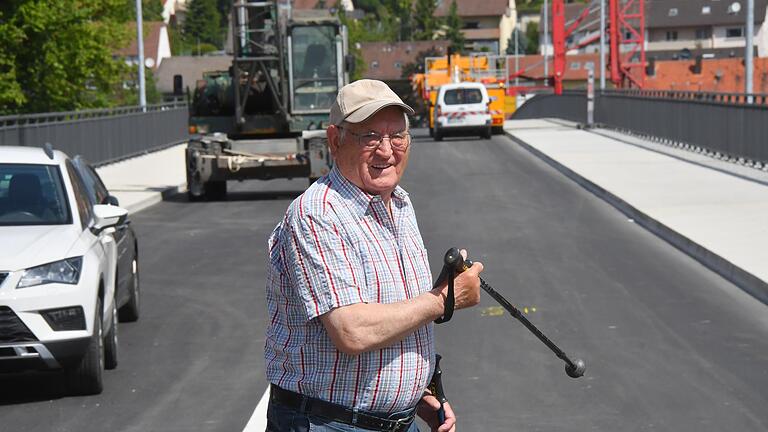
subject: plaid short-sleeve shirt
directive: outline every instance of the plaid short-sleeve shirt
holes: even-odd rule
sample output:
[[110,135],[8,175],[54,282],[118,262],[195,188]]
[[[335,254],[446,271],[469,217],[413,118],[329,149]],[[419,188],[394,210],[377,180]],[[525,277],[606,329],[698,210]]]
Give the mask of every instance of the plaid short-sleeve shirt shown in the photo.
[[269,240],[269,266],[267,284],[267,303],[270,322],[266,333],[265,352],[267,379],[280,387],[352,408],[376,412],[395,412],[415,407],[431,377],[434,358],[433,323],[418,329],[399,342],[383,349],[350,356],[337,350],[318,317],[334,308],[357,303],[393,303],[415,297],[431,289],[431,277],[427,256],[411,203],[406,192],[400,186],[393,192],[390,214],[380,197],[369,195],[348,181],[334,167],[329,174],[316,182],[290,205],[282,222],[277,225]]

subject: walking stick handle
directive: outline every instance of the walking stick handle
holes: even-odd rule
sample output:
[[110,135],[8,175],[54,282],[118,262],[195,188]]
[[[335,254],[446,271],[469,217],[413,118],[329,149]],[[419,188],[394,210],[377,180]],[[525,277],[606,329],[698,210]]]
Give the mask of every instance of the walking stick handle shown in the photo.
[[456,274],[464,271],[464,260],[460,252],[457,248],[453,247],[448,250],[444,257],[444,265],[438,277],[433,286],[435,289],[447,280],[448,289],[444,305],[444,312],[443,316],[435,320],[435,323],[440,324],[449,321],[452,317],[455,306],[454,281]]

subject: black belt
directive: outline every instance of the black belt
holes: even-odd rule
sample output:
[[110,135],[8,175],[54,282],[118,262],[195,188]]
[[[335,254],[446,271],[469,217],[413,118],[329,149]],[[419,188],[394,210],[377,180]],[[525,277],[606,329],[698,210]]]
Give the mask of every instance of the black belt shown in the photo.
[[355,412],[351,409],[319,399],[310,397],[281,388],[271,383],[270,396],[270,402],[275,403],[294,410],[302,414],[318,416],[326,419],[377,431],[388,432],[405,432],[410,426],[414,419],[415,411],[407,417],[400,419],[388,419],[361,412]]

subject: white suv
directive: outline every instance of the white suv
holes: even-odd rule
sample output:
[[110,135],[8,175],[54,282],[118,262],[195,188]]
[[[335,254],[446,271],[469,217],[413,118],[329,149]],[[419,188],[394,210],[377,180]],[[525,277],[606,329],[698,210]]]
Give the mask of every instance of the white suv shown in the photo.
[[115,298],[117,247],[113,236],[114,226],[127,216],[127,211],[117,206],[90,204],[84,184],[71,160],[63,152],[37,148],[0,146],[0,282],[0,372],[63,369],[70,392],[77,394],[96,394],[102,391],[102,370],[117,366],[117,305]]
[[434,113],[434,129],[432,133],[435,140],[440,141],[447,135],[478,135],[487,139],[491,139],[492,129],[492,120],[489,108],[490,100],[487,90],[482,83],[468,82],[445,84],[440,87],[436,102]]

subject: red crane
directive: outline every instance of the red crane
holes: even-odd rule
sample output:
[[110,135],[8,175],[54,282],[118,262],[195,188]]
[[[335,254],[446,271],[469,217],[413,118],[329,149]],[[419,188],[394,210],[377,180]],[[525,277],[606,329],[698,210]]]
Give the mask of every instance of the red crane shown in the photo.
[[610,26],[611,54],[610,58],[611,80],[616,87],[633,87],[642,88],[645,81],[645,13],[644,0],[610,0]]
[[[609,12],[607,18],[610,27],[608,32],[610,43],[609,59],[610,79],[616,87],[631,87],[642,88],[645,81],[645,0],[609,0]],[[565,56],[568,48],[579,48],[593,43],[599,40],[599,33],[570,47],[565,44],[567,40],[580,26],[588,16],[597,9],[593,8],[595,1],[588,4],[566,29],[564,0],[552,0],[552,38],[554,51],[553,68],[553,77],[555,93],[562,94],[562,83],[566,67]]]

